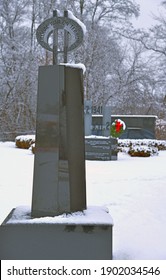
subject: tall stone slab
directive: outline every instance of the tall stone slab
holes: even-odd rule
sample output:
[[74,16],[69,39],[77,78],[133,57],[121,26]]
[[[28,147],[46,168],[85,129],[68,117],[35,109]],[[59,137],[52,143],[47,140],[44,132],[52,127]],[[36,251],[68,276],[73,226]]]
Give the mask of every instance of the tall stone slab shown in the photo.
[[84,123],[85,131],[85,136],[88,136],[92,134],[92,101],[90,100],[84,100],[84,121],[85,119]]
[[79,211],[86,208],[86,199],[85,166],[85,152],[84,129],[84,100],[83,81],[82,70],[75,68],[65,67],[65,84],[66,100],[67,138],[69,173],[70,195],[70,211]]
[[103,130],[103,136],[110,136],[110,132],[111,118],[111,107],[109,106],[103,106],[103,115],[102,124],[104,129]]
[[83,92],[82,70],[77,68],[68,67],[63,65],[53,65],[49,66],[43,66],[39,67],[37,116],[36,135],[36,142],[32,201],[32,217],[50,216],[54,216],[65,212],[80,211],[86,208],[85,164],[84,133],[84,115]]

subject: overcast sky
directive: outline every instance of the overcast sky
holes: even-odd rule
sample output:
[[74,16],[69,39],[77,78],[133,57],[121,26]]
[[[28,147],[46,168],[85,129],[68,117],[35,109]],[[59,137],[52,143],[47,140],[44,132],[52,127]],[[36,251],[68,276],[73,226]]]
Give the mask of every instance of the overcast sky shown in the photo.
[[152,14],[158,15],[161,10],[161,4],[162,0],[136,0],[134,1],[138,4],[140,4],[140,15],[139,19],[133,21],[135,27],[139,27],[143,28],[143,27],[147,28],[151,26],[153,24],[154,20],[152,18]]

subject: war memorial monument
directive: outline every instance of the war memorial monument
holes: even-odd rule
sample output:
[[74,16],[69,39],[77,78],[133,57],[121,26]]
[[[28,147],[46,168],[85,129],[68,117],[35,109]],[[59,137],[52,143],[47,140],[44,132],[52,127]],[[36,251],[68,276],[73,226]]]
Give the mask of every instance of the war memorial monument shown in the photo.
[[[112,259],[112,229],[113,223],[110,215],[104,208],[95,206],[89,207],[86,202],[85,146],[84,135],[84,102],[83,79],[83,71],[80,65],[68,64],[68,53],[81,45],[84,35],[84,29],[82,23],[73,16],[71,12],[66,11],[61,15],[55,10],[52,17],[40,24],[37,30],[37,39],[39,44],[44,48],[53,53],[53,65],[43,66],[39,66],[38,81],[37,108],[36,125],[36,146],[35,151],[32,202],[31,208],[26,207],[13,209],[0,227],[0,259],[13,260],[22,260],[26,259],[33,260],[82,260]],[[59,30],[61,35],[63,34],[63,48],[59,48]],[[63,63],[59,63],[60,57],[63,57]]]

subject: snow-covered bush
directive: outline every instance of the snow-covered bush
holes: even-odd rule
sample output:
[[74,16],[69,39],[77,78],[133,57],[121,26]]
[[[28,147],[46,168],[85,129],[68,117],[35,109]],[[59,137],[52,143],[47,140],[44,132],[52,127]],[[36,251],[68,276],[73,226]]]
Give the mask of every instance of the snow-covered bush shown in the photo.
[[147,145],[134,145],[130,147],[128,151],[128,154],[133,157],[133,156],[142,157],[147,157],[155,155],[158,155],[158,148],[154,147],[151,147]]
[[146,146],[154,148],[157,148],[159,150],[166,150],[166,140],[147,139],[118,139],[118,151],[123,152],[128,152],[130,148],[137,145],[138,146]]
[[158,139],[166,139],[166,120],[162,119],[157,119],[156,122],[155,132],[157,140]]
[[35,154],[35,143],[33,143],[30,148],[33,154]]
[[166,140],[157,140],[157,144],[156,145],[159,150],[166,150]]
[[35,135],[19,135],[21,136],[17,136],[15,139],[15,141],[16,147],[25,149],[29,149],[34,142],[35,144]]
[[[166,140],[146,139],[118,139],[118,152],[124,152],[129,154],[132,156],[145,156],[158,155],[158,151],[162,150],[166,150]],[[35,135],[20,135],[22,136],[17,136],[15,139],[16,146],[19,148],[29,149],[30,147],[33,154],[35,153]]]

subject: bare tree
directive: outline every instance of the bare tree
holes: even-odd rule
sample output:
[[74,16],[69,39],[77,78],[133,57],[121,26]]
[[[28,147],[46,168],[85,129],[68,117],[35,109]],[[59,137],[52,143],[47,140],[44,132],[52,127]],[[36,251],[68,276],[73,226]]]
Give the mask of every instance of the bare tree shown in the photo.
[[1,0],[0,5],[1,10],[0,29],[0,73],[1,77],[0,84],[1,88],[0,95],[0,116],[3,124],[2,131],[32,130],[35,126],[35,118],[37,78],[37,69],[39,64],[50,64],[52,55],[43,49],[37,44],[36,37],[36,30],[39,24],[47,18],[51,17],[53,9],[59,9],[61,13],[63,9],[70,9],[77,17],[83,21],[87,28],[87,32],[85,38],[84,43],[79,49],[69,56],[69,62],[81,62],[85,64],[87,70],[85,76],[85,97],[92,100],[94,104],[101,104],[109,102],[111,96],[118,98],[118,90],[122,85],[121,81],[118,77],[117,70],[121,66],[121,72],[125,71],[126,65],[123,60],[120,65],[121,51],[121,45],[117,31],[119,28],[126,27],[127,30],[130,25],[130,19],[133,15],[137,16],[139,12],[138,6],[131,0],[70,0],[10,0]]
[[1,23],[0,21],[1,39],[0,44],[1,76],[0,85],[1,83],[0,100],[0,115],[3,126],[1,126],[2,131],[11,132],[15,133],[19,129],[25,130],[30,129],[34,129],[35,122],[34,121],[33,103],[34,85],[33,73],[34,67],[32,54],[30,52],[30,42],[28,34],[28,28],[21,23],[25,20],[25,11],[28,7],[28,1],[23,0],[19,1],[9,1],[1,1]]

